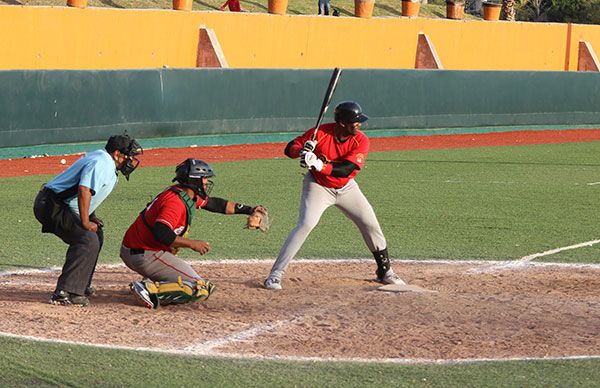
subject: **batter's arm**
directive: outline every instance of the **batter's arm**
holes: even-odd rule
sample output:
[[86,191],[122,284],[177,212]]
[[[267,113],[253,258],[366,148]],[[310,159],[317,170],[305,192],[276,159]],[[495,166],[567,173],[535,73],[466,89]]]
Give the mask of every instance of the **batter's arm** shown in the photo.
[[302,148],[302,144],[298,144],[295,139],[294,141],[289,142],[286,147],[284,151],[285,155],[293,159],[297,158],[300,156],[300,152]]
[[315,129],[313,128],[304,133],[304,134],[297,137],[288,143],[285,148],[284,154],[290,158],[294,159],[300,157],[300,153],[306,141],[311,140],[313,132],[314,134]]
[[337,161],[331,162],[332,165],[331,176],[344,178],[349,176],[352,172],[359,169],[358,165],[352,162],[347,160]]

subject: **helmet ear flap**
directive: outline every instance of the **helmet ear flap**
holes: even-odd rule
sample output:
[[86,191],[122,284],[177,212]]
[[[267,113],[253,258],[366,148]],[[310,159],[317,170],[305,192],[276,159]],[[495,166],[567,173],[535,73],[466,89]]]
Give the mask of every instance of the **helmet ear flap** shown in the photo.
[[177,165],[175,172],[175,176],[172,180],[172,182],[176,182],[176,181],[183,184],[188,182],[187,181],[189,176],[189,164],[185,161]]

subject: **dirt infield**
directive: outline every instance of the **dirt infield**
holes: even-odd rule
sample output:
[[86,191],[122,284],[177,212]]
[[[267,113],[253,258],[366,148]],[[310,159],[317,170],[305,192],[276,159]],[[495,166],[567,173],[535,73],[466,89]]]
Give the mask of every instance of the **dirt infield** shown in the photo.
[[[217,292],[206,302],[149,310],[138,305],[126,286],[138,276],[123,266],[99,267],[94,279],[98,291],[87,308],[53,306],[47,303],[59,275],[58,271],[23,274],[0,274],[0,315],[4,317],[1,333],[92,344],[163,350],[188,354],[225,356],[387,360],[392,359],[429,360],[499,359],[530,357],[559,357],[600,355],[600,267],[539,266],[531,265],[494,269],[490,263],[467,263],[403,262],[394,267],[409,283],[433,291],[424,293],[390,293],[377,290],[379,285],[371,280],[374,268],[372,260],[335,262],[293,262],[280,292],[263,290],[260,285],[273,262],[194,262],[197,271],[217,284]],[[372,139],[372,151],[475,147],[592,141],[600,140],[600,130],[571,130]],[[199,157],[209,162],[282,157],[283,143],[254,145],[186,148],[178,150],[160,149],[148,150],[142,157],[143,167],[174,165],[186,157]],[[66,165],[59,164],[60,156],[34,159],[0,160],[0,177],[58,173],[80,156],[65,156]]]
[[155,349],[200,355],[256,357],[315,357],[325,359],[410,359],[427,360],[496,359],[522,357],[553,357],[598,355],[600,351],[600,268],[590,269],[543,266],[490,270],[487,263],[466,263],[458,264],[405,262],[395,266],[409,283],[434,291],[427,293],[393,293],[377,291],[379,284],[370,279],[374,264],[367,260],[338,262],[294,262],[282,291],[269,291],[261,288],[260,283],[270,267],[270,262],[195,262],[194,267],[218,285],[217,291],[205,302],[149,310],[137,304],[126,285],[138,277],[126,267],[102,267],[96,273],[95,284],[99,291],[88,308],[51,306],[47,302],[59,272],[1,276],[0,304],[4,333],[95,344]]
[[[503,132],[478,134],[441,135],[372,138],[370,151],[376,152],[389,151],[461,148],[541,144],[551,144],[573,142],[600,141],[600,129],[578,129],[576,130],[558,130]],[[286,158],[283,153],[284,143],[268,143],[264,144],[250,144],[223,146],[192,147],[176,149],[162,148],[150,149],[140,156],[141,163],[139,168],[158,166],[176,166],[183,158],[190,157],[199,158],[209,163],[256,159]],[[82,155],[66,155],[35,158],[24,158],[8,160],[0,160],[0,178],[19,176],[60,173]],[[64,158],[66,162],[63,166],[59,161]]]

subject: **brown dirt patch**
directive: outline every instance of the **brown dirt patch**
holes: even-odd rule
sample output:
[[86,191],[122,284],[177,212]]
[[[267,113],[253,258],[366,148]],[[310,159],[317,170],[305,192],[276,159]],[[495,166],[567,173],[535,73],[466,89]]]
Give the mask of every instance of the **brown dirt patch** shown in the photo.
[[600,354],[600,269],[540,266],[484,273],[469,270],[486,268],[487,264],[396,263],[396,268],[408,282],[436,292],[432,293],[390,293],[377,290],[378,284],[369,279],[375,265],[369,261],[324,262],[293,262],[281,292],[261,289],[260,284],[272,263],[264,261],[247,263],[217,262],[193,264],[196,269],[217,284],[218,289],[209,301],[149,310],[136,304],[126,285],[138,276],[124,267],[102,267],[96,273],[95,284],[99,291],[87,308],[52,306],[47,303],[59,272],[11,275],[0,276],[0,313],[3,317],[2,333],[106,345],[161,349],[193,354],[250,356],[255,357],[316,357],[328,359],[416,359],[439,360],[484,358],[581,356]]
[[[554,144],[559,143],[596,141],[600,140],[600,129],[583,129],[579,130],[558,130],[502,132],[478,134],[416,136],[371,138],[371,152],[389,151],[435,149],[464,148],[540,144]],[[148,150],[140,157],[141,163],[140,168],[156,166],[176,166],[183,158],[190,157],[199,158],[209,163],[258,159],[285,158],[283,151],[285,143],[267,143],[265,144],[249,144],[224,146],[194,147],[174,149],[170,148],[157,148]],[[8,160],[0,160],[0,178],[31,175],[50,174],[56,174],[62,171],[75,161],[80,158],[80,155],[66,155],[35,158],[24,158]],[[64,157],[66,164],[59,164]]]
[[[160,349],[192,354],[253,356],[260,357],[316,357],[330,359],[416,359],[437,360],[522,357],[551,357],[600,355],[600,270],[550,267],[534,267],[500,272],[478,273],[468,271],[487,264],[465,264],[407,263],[397,264],[396,268],[409,283],[436,291],[432,293],[389,293],[377,291],[378,284],[369,279],[374,263],[357,261],[341,263],[293,263],[281,292],[268,291],[258,287],[272,263],[196,263],[195,268],[218,285],[217,292],[206,302],[149,310],[137,305],[126,286],[138,276],[124,267],[102,267],[96,272],[95,283],[99,291],[87,308],[51,306],[47,302],[56,282],[58,272],[0,276],[0,313],[3,317],[2,333],[104,345]],[[403,137],[372,139],[372,151],[432,149],[600,141],[600,129],[559,131],[534,131],[457,135]],[[142,158],[142,167],[175,165],[185,157],[196,157],[212,162],[282,157],[283,142],[268,144],[148,150]],[[0,160],[0,177],[59,173],[80,156],[69,155],[65,166],[58,163],[63,156],[28,159]]]

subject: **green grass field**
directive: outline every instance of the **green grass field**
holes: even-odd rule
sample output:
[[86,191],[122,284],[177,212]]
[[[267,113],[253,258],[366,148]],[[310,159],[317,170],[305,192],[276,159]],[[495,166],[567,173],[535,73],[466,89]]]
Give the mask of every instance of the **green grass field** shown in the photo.
[[[88,7],[132,8],[143,9],[172,9],[172,1],[165,0],[88,0]],[[373,12],[374,17],[401,17],[401,0],[377,0]],[[318,0],[289,0],[287,13],[291,15],[313,15],[318,13]],[[421,5],[419,16],[429,18],[446,18],[445,1],[441,0],[429,0],[429,4]],[[67,0],[2,0],[0,4],[18,4],[36,6],[66,6]],[[267,13],[268,0],[240,0],[240,5],[245,12]],[[354,0],[331,0],[331,6],[339,11],[342,16],[354,16]],[[195,0],[193,6],[193,11],[216,11],[226,0],[207,0],[203,1]],[[465,14],[465,19],[481,19],[481,17]]]
[[[379,216],[392,257],[399,259],[468,259],[509,260],[550,249],[598,239],[600,179],[600,142],[566,144],[400,152],[370,153],[365,169],[357,179]],[[593,386],[600,380],[600,360],[504,362],[455,365],[402,365],[313,362],[307,363],[196,358],[33,342],[0,337],[4,362],[0,363],[0,385],[5,386],[142,386],[180,386],[198,383],[220,386]],[[244,217],[203,213],[194,219],[190,237],[205,239],[211,243],[212,251],[204,257],[184,252],[183,257],[191,259],[274,258],[285,238],[295,223],[300,192],[301,172],[295,160],[275,159],[246,162],[215,163],[216,176],[213,195],[268,207],[274,219],[271,231],[267,235],[243,230]],[[42,235],[32,213],[32,202],[38,187],[51,177],[36,176],[4,179],[0,187],[5,222],[0,225],[0,270],[28,267],[43,268],[62,264],[66,246],[52,235]],[[134,173],[130,182],[121,180],[117,189],[98,211],[107,226],[105,247],[100,263],[119,263],[117,249],[124,231],[147,201],[170,182],[175,167],[164,168],[142,168]],[[370,256],[355,227],[335,209],[330,208],[299,254],[305,258],[366,258]],[[600,248],[595,245],[541,258],[553,262],[600,263]]]
[[0,385],[8,387],[42,387],[57,386],[80,387],[180,387],[197,385],[215,387],[444,387],[586,387],[595,387],[600,379],[600,361],[592,360],[500,362],[453,365],[408,365],[349,363],[258,361],[184,357],[68,345],[51,344],[0,338],[0,344],[3,349],[0,366]]

